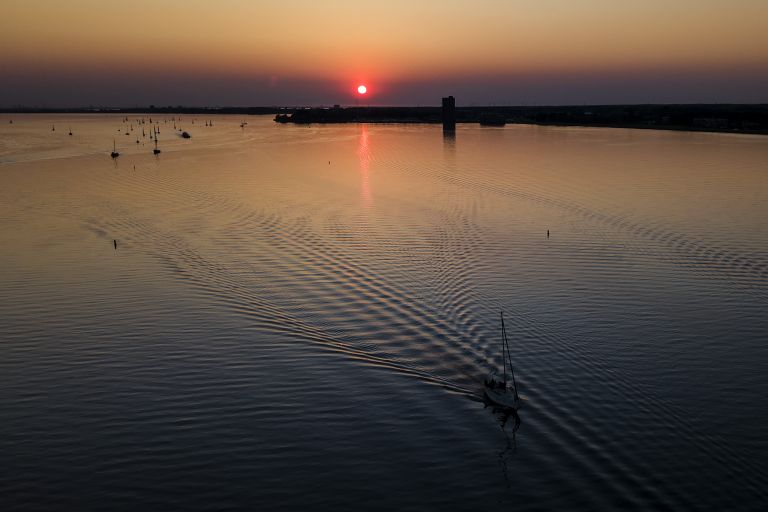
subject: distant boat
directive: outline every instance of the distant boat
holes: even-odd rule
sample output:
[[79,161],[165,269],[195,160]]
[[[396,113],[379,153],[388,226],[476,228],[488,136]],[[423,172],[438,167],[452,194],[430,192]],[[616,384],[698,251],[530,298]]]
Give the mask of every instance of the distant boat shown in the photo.
[[[522,406],[522,402],[519,396],[511,360],[509,348],[504,322],[503,313],[501,313],[502,345],[502,351],[503,373],[501,377],[492,372],[484,381],[484,393],[486,398],[495,405],[508,409],[517,410]],[[509,365],[509,369],[512,380],[511,387],[507,381],[507,364]]]
[[70,136],[74,135],[73,134],[70,126],[68,135]]
[[52,125],[52,131],[55,131],[55,125]]
[[159,155],[161,152],[161,151],[158,147],[158,138],[156,135],[154,140],[155,144],[155,147],[153,151],[154,156],[155,155]]
[[183,138],[187,139],[191,138],[191,136],[187,131],[183,131],[181,135]]
[[114,139],[113,140],[113,150],[111,153],[111,158],[115,159],[120,156],[120,152],[119,154],[116,150],[116,143]]

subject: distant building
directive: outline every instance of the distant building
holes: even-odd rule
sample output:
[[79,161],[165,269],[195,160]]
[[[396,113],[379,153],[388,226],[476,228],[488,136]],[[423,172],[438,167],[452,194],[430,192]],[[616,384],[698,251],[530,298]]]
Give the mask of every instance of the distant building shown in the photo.
[[442,97],[442,113],[443,131],[455,131],[456,118],[455,111],[455,100],[454,96]]

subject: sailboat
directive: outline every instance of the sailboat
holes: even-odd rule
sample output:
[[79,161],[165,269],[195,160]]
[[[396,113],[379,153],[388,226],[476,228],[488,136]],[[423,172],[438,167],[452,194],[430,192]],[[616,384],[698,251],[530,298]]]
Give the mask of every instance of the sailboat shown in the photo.
[[156,133],[155,136],[154,140],[155,144],[155,147],[153,151],[154,156],[155,155],[159,155],[161,152],[161,151],[158,147],[158,137]]
[[[490,374],[484,381],[484,393],[486,398],[494,405],[509,409],[516,410],[522,406],[522,401],[519,396],[513,368],[511,363],[511,359],[508,341],[502,311],[501,316],[502,344],[502,351],[503,373],[501,377],[494,373]],[[512,379],[511,386],[507,381],[507,366],[509,366],[509,371]]]
[[113,140],[113,150],[111,153],[111,158],[115,159],[120,156],[120,152],[119,154],[116,150],[116,143],[114,139]]

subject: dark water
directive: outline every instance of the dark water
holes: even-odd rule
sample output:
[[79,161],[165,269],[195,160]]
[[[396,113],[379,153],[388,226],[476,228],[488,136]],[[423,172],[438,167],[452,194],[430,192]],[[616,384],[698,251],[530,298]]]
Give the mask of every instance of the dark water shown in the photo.
[[[185,117],[177,124],[193,134],[189,141],[176,136],[170,119],[161,118],[160,158],[152,157],[149,125],[132,116],[134,132],[118,116],[17,116],[0,122],[0,510],[440,509],[465,511],[499,506],[519,510],[764,510],[768,503],[768,223],[768,138],[757,136],[522,126],[498,128],[463,127],[449,140],[434,126],[280,126],[265,118],[238,119]],[[498,312],[505,311],[520,388],[526,400],[517,427],[479,402],[482,377],[500,364]],[[110,161],[113,138],[123,156]]]

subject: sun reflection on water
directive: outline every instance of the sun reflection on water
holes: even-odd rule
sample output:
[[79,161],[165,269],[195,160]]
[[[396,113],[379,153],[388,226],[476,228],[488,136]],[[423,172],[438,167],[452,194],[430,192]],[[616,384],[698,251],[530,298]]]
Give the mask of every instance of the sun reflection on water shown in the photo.
[[370,148],[368,129],[366,124],[360,124],[360,134],[358,148],[358,154],[361,178],[361,197],[364,207],[369,208],[372,204],[372,193],[370,183],[370,163],[372,159]]

